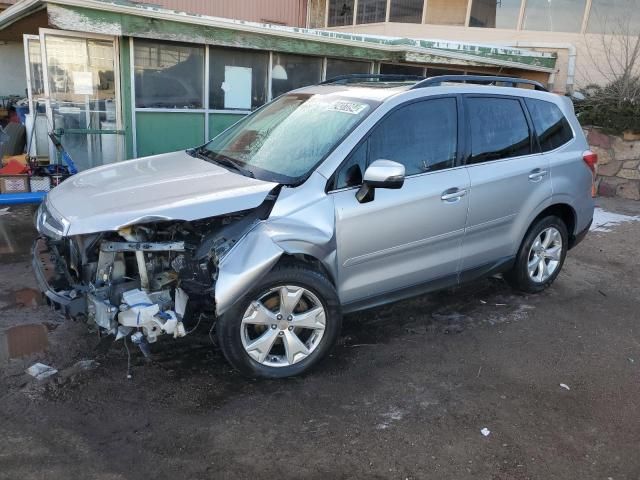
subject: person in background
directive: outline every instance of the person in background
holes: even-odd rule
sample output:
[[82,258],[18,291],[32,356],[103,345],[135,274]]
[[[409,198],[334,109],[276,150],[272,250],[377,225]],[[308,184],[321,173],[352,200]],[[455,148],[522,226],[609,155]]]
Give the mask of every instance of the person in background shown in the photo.
[[16,108],[14,106],[10,106],[8,110],[8,123],[21,123],[21,121],[20,117],[17,112]]

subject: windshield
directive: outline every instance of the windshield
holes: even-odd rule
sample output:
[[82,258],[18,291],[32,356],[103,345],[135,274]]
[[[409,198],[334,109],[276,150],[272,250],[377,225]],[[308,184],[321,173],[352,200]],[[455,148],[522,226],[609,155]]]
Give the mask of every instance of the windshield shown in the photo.
[[377,106],[375,102],[350,99],[333,95],[316,95],[299,93],[284,95],[242,120],[201,148],[198,153],[211,161],[233,167],[242,173],[261,179],[287,184],[295,183],[309,174],[335,147],[339,142]]

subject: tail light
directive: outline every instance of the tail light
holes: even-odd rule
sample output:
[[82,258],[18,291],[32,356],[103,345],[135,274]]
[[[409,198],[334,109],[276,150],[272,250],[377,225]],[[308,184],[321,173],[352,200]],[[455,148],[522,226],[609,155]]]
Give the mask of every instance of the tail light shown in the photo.
[[583,153],[583,160],[592,173],[592,184],[591,191],[592,197],[596,197],[596,182],[595,184],[596,176],[596,167],[598,159],[597,154],[589,150],[588,150]]

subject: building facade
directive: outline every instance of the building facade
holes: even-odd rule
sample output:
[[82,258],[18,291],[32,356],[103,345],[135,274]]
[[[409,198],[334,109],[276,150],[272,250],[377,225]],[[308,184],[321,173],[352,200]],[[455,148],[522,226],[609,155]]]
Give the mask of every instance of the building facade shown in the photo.
[[624,58],[625,42],[616,39],[623,35],[637,36],[640,32],[640,0],[309,0],[309,9],[311,13],[310,26],[348,32],[417,38],[431,38],[517,47],[555,53],[558,57],[557,68],[552,87],[561,94],[594,83],[605,83],[617,73],[612,71],[620,61],[611,61],[611,57]]

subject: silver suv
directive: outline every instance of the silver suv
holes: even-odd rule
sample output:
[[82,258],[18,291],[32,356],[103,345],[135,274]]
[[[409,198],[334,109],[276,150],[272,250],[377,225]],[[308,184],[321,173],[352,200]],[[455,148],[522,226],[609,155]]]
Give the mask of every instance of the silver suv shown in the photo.
[[338,337],[343,314],[470,281],[500,272],[511,285],[526,292],[540,292],[557,278],[568,250],[578,243],[589,229],[593,214],[592,189],[597,158],[589,149],[569,99],[546,92],[537,82],[499,77],[445,76],[416,81],[384,76],[349,76],[285,94],[237,123],[208,143],[197,148],[104,166],[78,174],[51,191],[38,213],[37,225],[41,236],[34,245],[34,269],[44,293],[70,316],[83,317],[104,331],[138,344],[145,354],[160,335],[185,336],[202,321],[212,321],[221,350],[232,365],[247,376],[284,377],[303,373],[325,356]]

